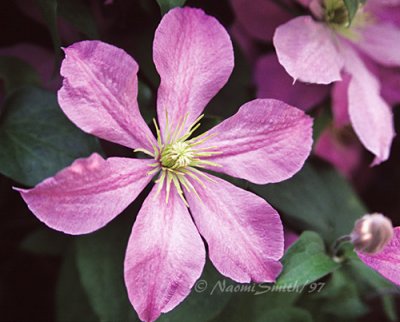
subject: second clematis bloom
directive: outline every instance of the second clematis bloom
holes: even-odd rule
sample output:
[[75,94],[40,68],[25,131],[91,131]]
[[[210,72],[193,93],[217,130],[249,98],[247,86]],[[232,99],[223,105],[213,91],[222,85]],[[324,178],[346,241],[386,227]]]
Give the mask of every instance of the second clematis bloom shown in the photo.
[[291,76],[304,82],[323,84],[335,82],[336,91],[340,93],[340,100],[336,103],[340,105],[345,104],[347,113],[334,121],[337,123],[350,121],[360,140],[367,149],[375,155],[374,166],[388,159],[393,138],[395,134],[390,106],[385,101],[381,95],[381,84],[368,65],[378,64],[389,67],[400,66],[400,28],[391,17],[396,13],[390,13],[400,6],[399,0],[390,1],[370,0],[364,5],[359,7],[350,26],[346,8],[343,0],[309,0],[304,2],[312,12],[312,16],[304,16],[298,17],[277,28],[274,37],[274,44],[280,62]]
[[271,42],[275,28],[296,16],[289,11],[296,9],[296,3],[292,0],[281,0],[277,1],[271,0],[230,0],[231,5],[235,16],[235,21],[231,30],[232,37],[236,40],[247,57],[248,61],[253,65],[254,77],[254,85],[256,85],[258,98],[273,98],[278,99],[304,110],[308,111],[326,98],[329,92],[329,86],[313,84],[306,84],[298,81],[294,84],[290,76],[279,63],[275,53],[263,55],[255,42]]
[[273,282],[281,271],[280,259],[283,254],[283,229],[278,213],[263,199],[230,183],[202,170],[213,170],[260,184],[278,182],[289,178],[301,168],[311,149],[312,120],[300,110],[276,100],[254,100],[242,106],[237,113],[204,134],[195,135],[204,107],[228,80],[234,65],[233,49],[229,36],[217,20],[197,9],[186,8],[172,10],[164,16],[156,31],[153,46],[153,59],[161,79],[157,101],[158,124],[155,120],[156,139],[140,114],[137,102],[137,78],[138,66],[134,60],[122,50],[99,41],[83,41],[66,48],[61,70],[64,82],[58,93],[58,100],[63,111],[74,123],[86,132],[147,154],[150,159],[140,159],[113,157],[106,159],[97,154],[77,161],[51,178],[45,180],[32,189],[19,191],[33,213],[48,226],[69,234],[86,234],[101,228],[123,211],[154,178],[155,184],[139,212],[127,246],[125,262],[125,281],[131,303],[142,321],[154,321],[164,312],[170,311],[186,297],[201,274],[205,261],[205,247],[200,235],[207,241],[210,260],[221,273],[237,282]]

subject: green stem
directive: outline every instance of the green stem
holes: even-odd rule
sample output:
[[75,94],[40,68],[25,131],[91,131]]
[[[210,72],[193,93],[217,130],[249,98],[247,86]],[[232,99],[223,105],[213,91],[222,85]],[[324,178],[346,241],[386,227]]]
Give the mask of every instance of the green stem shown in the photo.
[[349,235],[345,235],[340,237],[332,244],[331,249],[331,253],[333,257],[336,257],[342,245],[351,241],[351,236]]

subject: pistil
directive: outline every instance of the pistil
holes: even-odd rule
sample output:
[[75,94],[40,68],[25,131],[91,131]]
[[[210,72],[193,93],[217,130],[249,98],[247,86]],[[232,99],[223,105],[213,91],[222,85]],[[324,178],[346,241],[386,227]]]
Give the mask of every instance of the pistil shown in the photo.
[[201,125],[199,121],[203,118],[203,115],[197,118],[189,127],[186,132],[182,133],[185,124],[188,118],[188,113],[181,118],[176,129],[171,130],[168,118],[166,116],[165,140],[161,137],[161,132],[155,120],[153,120],[156,129],[157,137],[157,145],[152,144],[153,152],[146,149],[136,149],[135,152],[142,152],[154,158],[156,162],[150,165],[153,169],[147,173],[150,175],[160,173],[158,179],[154,182],[158,183],[157,196],[165,184],[166,190],[166,203],[168,203],[171,186],[173,184],[187,207],[189,207],[183,193],[182,186],[190,193],[195,193],[200,200],[200,197],[191,183],[189,178],[194,180],[204,187],[203,180],[213,181],[210,176],[203,172],[198,170],[198,168],[204,168],[207,166],[219,167],[220,165],[205,158],[207,158],[221,153],[216,146],[204,147],[204,143],[214,136],[206,132],[198,136],[191,138],[194,133]]

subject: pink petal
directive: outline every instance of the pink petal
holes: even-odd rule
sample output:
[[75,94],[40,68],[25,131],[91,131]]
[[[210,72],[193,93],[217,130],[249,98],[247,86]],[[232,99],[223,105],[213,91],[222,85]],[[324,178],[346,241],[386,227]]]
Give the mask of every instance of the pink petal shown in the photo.
[[294,84],[292,79],[286,72],[284,68],[280,65],[275,54],[269,54],[259,59],[255,69],[255,82],[257,86],[257,98],[273,98],[278,99],[306,111],[310,109],[322,101],[328,94],[329,86],[309,84],[298,82]]
[[360,31],[361,39],[355,42],[355,45],[378,63],[388,66],[400,66],[400,28],[390,23],[383,22],[381,23],[370,24],[363,26]]
[[203,143],[204,147],[213,146],[222,153],[207,159],[218,164],[222,167],[207,167],[212,170],[248,180],[258,184],[263,184],[282,181],[290,177],[300,170],[310,153],[312,142],[312,119],[302,111],[277,100],[269,99],[257,99],[244,104],[236,114],[222,122],[209,131],[210,135],[216,135]]
[[376,156],[373,165],[379,164],[389,158],[391,144],[395,135],[392,114],[390,108],[380,95],[380,84],[374,75],[370,73],[359,56],[349,47],[343,47],[343,51],[346,56],[346,64],[345,69],[351,76],[348,92],[349,114],[354,129],[364,146]]
[[279,61],[289,74],[296,80],[298,79],[304,82],[323,84],[328,84],[335,81],[341,80],[340,72],[343,66],[343,60],[335,44],[335,37],[332,30],[323,24],[316,22],[309,16],[300,16],[277,28],[273,40]]
[[297,241],[299,237],[298,234],[297,234],[290,230],[286,228],[284,228],[284,249],[285,251],[293,244]]
[[389,22],[394,24],[400,27],[400,0],[368,0],[364,7],[365,11],[367,11],[370,15],[374,17],[374,19],[383,22]]
[[279,261],[283,254],[284,241],[283,236],[283,228],[278,213],[263,199],[214,176],[210,176],[213,182],[205,181],[205,187],[192,179],[192,183],[201,200],[193,193],[185,193],[190,206],[191,213],[200,232],[207,242],[211,261],[222,274],[238,282],[247,283],[251,281],[260,282],[274,282],[281,270],[282,266]]
[[163,18],[156,31],[153,47],[154,62],[161,78],[161,83],[158,91],[157,108],[158,117],[161,130],[165,134],[166,117],[167,113],[171,129],[177,128],[180,121],[188,114],[184,130],[200,115],[208,102],[226,83],[232,71],[234,63],[232,43],[228,34],[221,24],[214,18],[207,15],[200,9],[186,8],[176,8],[168,12]]
[[324,6],[321,0],[312,0],[310,1],[308,6],[310,11],[316,19],[320,21],[324,19],[324,15],[325,11]]
[[354,139],[346,134],[341,133],[341,131],[346,131],[346,128],[327,128],[321,135],[314,149],[314,153],[321,158],[332,164],[336,168],[347,178],[351,178],[353,174],[360,166],[362,159],[362,147],[360,143],[354,135]]
[[59,103],[65,114],[79,127],[85,131],[107,140],[132,148],[145,148],[152,149],[149,140],[155,143],[152,133],[141,116],[137,103],[137,92],[138,88],[137,77],[138,66],[134,60],[122,50],[111,45],[97,41],[82,41],[64,49],[66,57],[62,63],[61,74],[64,78],[63,86],[58,93]]
[[378,272],[383,276],[395,284],[400,285],[400,227],[396,227],[394,230],[394,235],[390,243],[380,252],[376,254],[368,254],[360,252],[357,253],[360,259],[367,265]]
[[382,89],[381,93],[383,98],[391,105],[394,105],[400,103],[400,68],[394,69],[396,68],[383,68],[383,67],[379,69],[378,73],[381,85],[382,85]]
[[400,5],[400,0],[369,0],[368,3],[369,5],[369,2],[374,3],[378,3],[382,5],[391,6],[393,6]]
[[231,0],[231,4],[235,14],[236,18],[249,34],[257,40],[267,41],[271,41],[275,30],[279,26],[289,20],[294,16],[286,10],[285,10],[280,6],[269,0],[251,0],[250,2],[247,0]]
[[343,81],[335,82],[332,89],[332,108],[334,123],[335,127],[342,127],[348,125],[350,122],[350,118],[348,110],[348,90],[351,77],[347,73],[342,73]]
[[156,192],[157,186],[155,186],[150,194],[143,204],[135,223],[128,244],[125,261],[125,281],[130,300],[141,320],[148,322],[156,320],[161,314],[170,311],[182,301],[189,293],[195,282],[200,276],[205,263],[205,248],[201,238],[191,218],[187,208],[177,193],[175,187],[171,188],[168,205],[165,201],[165,189],[157,196]]
[[88,158],[78,159],[70,166],[62,170],[54,176],[43,181],[34,188],[29,190],[17,189],[36,217],[51,228],[70,234],[77,235],[92,232],[104,226],[125,209],[137,196],[151,180],[151,176],[146,175],[150,169],[149,165],[153,160],[123,158],[111,158],[104,160],[99,154],[93,154]]

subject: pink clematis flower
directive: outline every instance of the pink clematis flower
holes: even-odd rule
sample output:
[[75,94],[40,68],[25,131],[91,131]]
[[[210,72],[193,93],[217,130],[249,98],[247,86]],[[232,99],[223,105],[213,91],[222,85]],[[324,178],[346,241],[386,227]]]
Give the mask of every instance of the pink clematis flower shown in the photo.
[[138,214],[127,246],[125,262],[125,281],[131,303],[143,321],[155,321],[161,313],[170,311],[186,297],[201,273],[205,262],[205,248],[201,236],[207,241],[210,259],[220,272],[238,282],[273,282],[281,270],[280,259],[283,253],[283,229],[278,213],[263,199],[199,169],[213,170],[261,184],[276,182],[289,178],[301,168],[311,149],[311,119],[300,110],[276,100],[254,100],[242,106],[237,113],[202,135],[194,136],[204,107],[228,80],[233,68],[234,61],[232,44],[227,33],[217,20],[196,9],[186,8],[172,10],[164,16],[155,33],[153,52],[154,63],[161,79],[157,102],[158,124],[154,121],[157,133],[156,139],[140,114],[137,102],[137,77],[138,67],[135,61],[122,50],[99,41],[83,41],[66,48],[61,70],[64,82],[57,95],[62,111],[81,129],[102,138],[145,153],[150,159],[142,159],[111,157],[105,160],[98,154],[76,161],[70,166],[29,190],[18,189],[31,210],[42,221],[51,227],[69,234],[83,234],[92,232],[104,226],[126,208],[155,176],[156,182]]
[[278,99],[305,110],[309,110],[325,99],[329,92],[329,86],[311,84],[307,84],[300,82],[293,84],[293,80],[279,63],[274,53],[262,55],[255,45],[255,41],[271,42],[275,29],[280,25],[295,17],[294,12],[296,8],[296,3],[291,0],[280,0],[279,2],[271,0],[252,0],[251,3],[246,0],[230,0],[231,4],[235,14],[235,21],[231,29],[231,33],[246,55],[250,63],[257,62],[254,65],[254,83],[257,88],[257,98],[273,98]]
[[293,78],[309,83],[326,84],[348,79],[344,87],[344,94],[351,123],[363,145],[376,156],[373,165],[379,164],[389,158],[391,143],[395,135],[394,130],[391,109],[381,95],[381,86],[379,80],[368,68],[363,57],[373,60],[378,64],[391,67],[400,65],[400,27],[393,20],[381,18],[394,9],[398,9],[399,1],[395,0],[391,1],[369,0],[366,5],[360,6],[352,23],[349,27],[344,1],[338,0],[309,0],[308,4],[313,16],[304,16],[298,17],[277,28],[274,37],[274,43],[279,61]]
[[334,165],[340,172],[348,178],[352,178],[355,173],[359,168],[363,160],[363,151],[362,147],[350,125],[350,118],[348,112],[348,102],[346,93],[350,79],[346,74],[341,82],[336,82],[332,88],[332,104],[333,120],[332,125],[326,128],[320,136],[315,146],[314,152],[318,156]]

